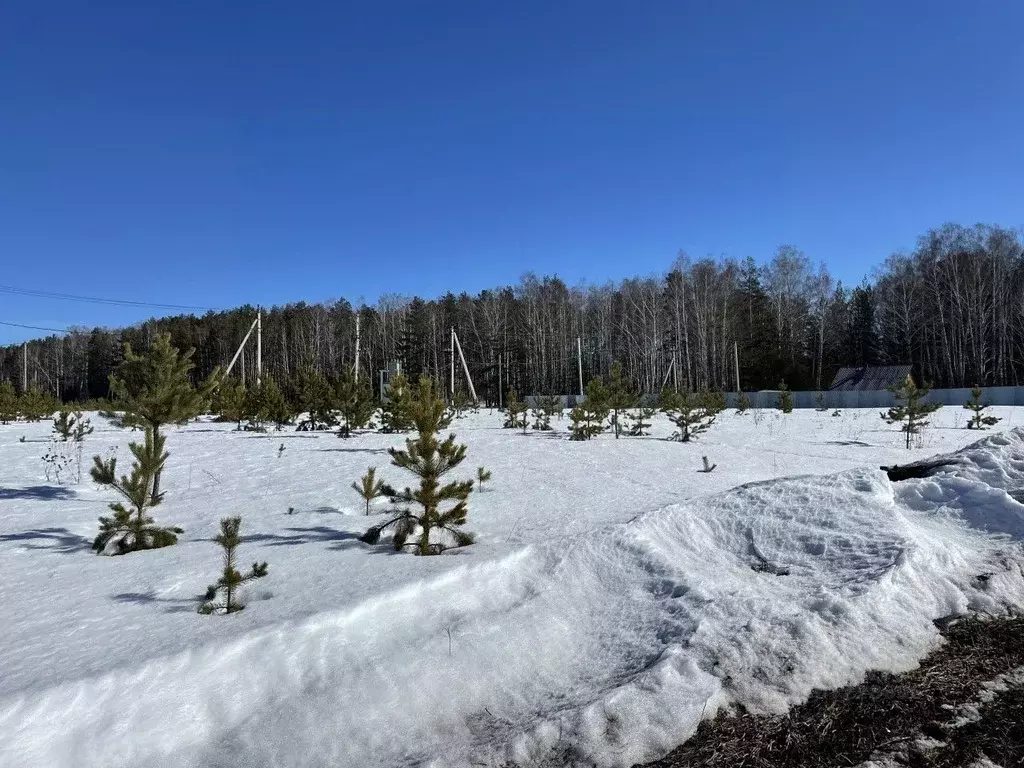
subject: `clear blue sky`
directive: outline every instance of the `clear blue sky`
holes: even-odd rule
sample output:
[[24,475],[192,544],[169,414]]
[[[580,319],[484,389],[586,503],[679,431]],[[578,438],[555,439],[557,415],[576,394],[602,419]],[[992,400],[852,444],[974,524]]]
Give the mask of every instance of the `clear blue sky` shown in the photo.
[[[0,285],[214,307],[400,293],[428,296],[513,282],[526,270],[594,281],[663,271],[678,252],[768,259],[779,243],[794,243],[850,284],[894,250],[913,247],[917,234],[946,221],[1024,224],[1024,4],[1020,0],[659,2],[520,0],[500,2],[137,2],[6,0],[0,14]],[[0,320],[54,326],[128,323],[152,312],[0,295]],[[0,343],[35,334],[0,327]]]

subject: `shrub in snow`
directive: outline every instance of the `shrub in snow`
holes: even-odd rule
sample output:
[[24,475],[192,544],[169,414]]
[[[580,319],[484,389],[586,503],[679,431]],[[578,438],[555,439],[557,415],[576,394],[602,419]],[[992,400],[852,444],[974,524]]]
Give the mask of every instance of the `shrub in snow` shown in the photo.
[[982,395],[982,391],[978,385],[975,385],[972,390],[972,395],[971,400],[964,404],[963,408],[972,411],[972,415],[967,425],[967,429],[974,429],[983,430],[988,426],[992,426],[999,422],[1000,418],[988,415],[984,415],[983,411],[989,407],[989,403],[983,403],[981,399]]
[[594,377],[588,384],[585,391],[585,398],[583,403],[573,408],[570,412],[570,439],[578,441],[589,440],[605,430],[604,423],[609,414],[608,399],[608,392],[601,377]]
[[111,487],[121,495],[127,504],[116,502],[109,505],[114,517],[100,517],[100,530],[91,547],[101,554],[116,555],[144,549],[153,549],[175,544],[182,529],[175,527],[158,527],[147,513],[148,509],[158,506],[162,500],[163,493],[152,494],[153,485],[168,455],[164,450],[165,437],[147,427],[144,444],[131,443],[129,447],[135,459],[130,476],[116,477],[116,457],[111,457],[105,461],[99,456],[95,456],[91,476],[98,484]]
[[611,427],[617,440],[624,428],[621,417],[623,413],[636,404],[638,398],[624,374],[622,364],[616,361],[612,365],[606,395],[606,403],[611,415]]
[[630,421],[627,426],[629,435],[634,436],[643,436],[648,434],[651,426],[653,417],[657,413],[657,409],[645,406],[641,406],[629,415]]
[[369,424],[376,410],[376,403],[367,380],[357,382],[354,376],[346,372],[338,380],[335,387],[335,400],[340,416],[341,423],[338,433],[339,437],[347,438],[351,436],[353,430],[364,428]]
[[4,381],[0,383],[0,423],[5,424],[16,420],[19,414],[18,403],[18,399],[13,386],[9,381]]
[[383,405],[381,416],[381,431],[387,433],[406,432],[413,428],[413,423],[411,413],[413,402],[412,388],[409,384],[404,374],[399,373],[390,379],[387,392],[387,399]]
[[268,375],[263,378],[262,385],[262,405],[265,411],[265,419],[274,424],[277,431],[292,422],[294,415],[293,410],[287,399],[273,377]]
[[81,412],[73,412],[66,408],[61,408],[54,420],[53,433],[47,453],[42,457],[46,479],[61,484],[66,477],[72,477],[76,483],[81,482],[81,469],[84,438],[94,430],[88,418],[83,417]]
[[736,405],[737,413],[741,414],[747,412],[751,407],[751,402],[749,397],[745,392],[740,392],[738,396]]
[[314,366],[311,362],[307,362],[299,372],[295,386],[300,410],[305,414],[305,418],[299,421],[297,428],[300,431],[315,431],[329,429],[337,425],[335,397],[334,392],[326,379]]
[[473,487],[473,481],[450,481],[442,485],[441,480],[465,460],[467,446],[456,443],[455,435],[451,434],[443,441],[439,440],[439,433],[450,425],[451,417],[430,379],[422,378],[417,389],[417,395],[409,411],[418,436],[406,440],[406,450],[391,448],[389,453],[395,466],[407,470],[419,478],[419,486],[399,491],[385,485],[384,491],[394,503],[406,505],[390,520],[382,525],[371,527],[361,539],[368,544],[376,543],[384,531],[391,529],[395,548],[413,547],[418,555],[428,555],[440,553],[451,545],[462,546],[472,543],[472,536],[459,528],[465,524],[468,511],[468,497]]
[[777,408],[782,412],[787,414],[792,412],[794,407],[792,393],[784,381],[778,385],[779,394]]
[[[218,612],[227,614],[242,610],[245,606],[237,601],[237,591],[246,582],[266,576],[268,572],[267,562],[253,564],[252,569],[244,575],[235,568],[235,552],[240,541],[239,534],[241,517],[235,517],[221,519],[221,532],[214,540],[224,549],[224,569],[217,582],[209,586],[204,597],[205,602],[199,607],[199,613],[206,615]],[[218,602],[216,599],[219,593],[223,593],[224,599]]]
[[[221,376],[219,369],[198,389],[193,387],[190,378],[194,348],[182,353],[172,346],[169,334],[158,334],[144,355],[136,355],[129,344],[124,344],[124,359],[110,376],[110,390],[125,412],[118,420],[126,426],[142,428],[153,432],[153,438],[163,444],[160,428],[166,425],[185,424],[204,411],[212,393]],[[152,478],[151,496],[155,501],[160,495],[160,482],[163,463],[161,459]]]
[[371,501],[385,495],[385,484],[376,478],[376,471],[375,467],[369,467],[367,473],[362,476],[358,482],[353,482],[351,486],[365,502],[365,514],[369,515]]
[[236,423],[236,429],[241,430],[246,411],[246,389],[238,379],[224,379],[213,393],[211,406],[216,415],[218,421]]
[[528,407],[525,402],[521,401],[514,390],[509,390],[507,397],[505,412],[505,420],[503,424],[503,428],[510,429],[522,429],[525,433],[528,423],[527,413]]
[[925,417],[942,407],[939,403],[925,403],[921,400],[927,395],[931,387],[927,384],[918,388],[910,374],[901,385],[892,387],[888,390],[893,394],[898,404],[881,416],[889,424],[907,422],[902,424],[901,429],[906,435],[906,448],[911,449],[911,436],[918,433],[921,429],[929,424]]
[[684,391],[665,390],[661,397],[662,409],[678,429],[670,439],[682,442],[688,442],[697,435],[709,429],[715,419],[715,413],[709,410],[706,397],[694,392]]
[[483,491],[484,483],[490,480],[492,476],[491,471],[481,466],[477,470],[477,488],[479,492]]

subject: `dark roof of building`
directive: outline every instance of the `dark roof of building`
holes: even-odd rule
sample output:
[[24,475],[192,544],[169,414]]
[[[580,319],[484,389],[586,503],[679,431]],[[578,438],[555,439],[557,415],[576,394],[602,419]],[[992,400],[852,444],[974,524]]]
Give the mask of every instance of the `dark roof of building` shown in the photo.
[[911,373],[911,365],[899,365],[897,366],[879,366],[845,367],[838,370],[829,391],[883,391],[895,386],[902,384]]

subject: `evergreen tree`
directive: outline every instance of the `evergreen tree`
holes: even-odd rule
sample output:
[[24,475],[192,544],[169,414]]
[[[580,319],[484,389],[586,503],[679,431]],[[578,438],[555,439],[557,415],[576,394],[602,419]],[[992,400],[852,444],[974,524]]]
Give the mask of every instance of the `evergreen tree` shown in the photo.
[[[376,543],[384,529],[393,528],[393,544],[397,550],[411,545],[419,555],[436,554],[446,549],[449,542],[462,546],[472,543],[472,536],[460,529],[466,522],[469,495],[473,487],[473,481],[450,481],[442,485],[442,478],[461,464],[466,456],[466,446],[457,443],[453,433],[443,441],[439,441],[439,433],[450,425],[451,420],[443,400],[436,392],[433,382],[424,376],[420,382],[410,410],[418,437],[407,439],[405,450],[389,449],[393,464],[414,474],[420,480],[418,488],[407,487],[400,491],[386,486],[385,491],[394,503],[417,506],[415,512],[411,506],[399,510],[397,515],[383,525],[370,528],[362,539],[367,543]],[[442,535],[445,541],[430,541],[433,532]],[[408,540],[418,532],[417,540],[410,544]]]
[[334,392],[325,377],[310,362],[302,367],[299,373],[296,389],[298,396],[300,410],[307,416],[299,421],[298,431],[317,431],[331,428],[337,424]]
[[608,417],[609,409],[607,404],[608,393],[601,377],[595,377],[587,384],[584,401],[570,411],[570,439],[576,441],[589,440],[604,431],[604,420]]
[[377,406],[367,381],[356,382],[353,375],[346,372],[338,380],[335,387],[335,398],[341,419],[341,426],[338,433],[339,437],[349,437],[353,430],[366,427],[374,415]]
[[407,432],[414,427],[412,416],[413,402],[413,395],[412,388],[404,374],[399,373],[392,377],[389,383],[385,400],[382,407],[381,422],[382,431],[386,433]]
[[974,429],[983,430],[988,426],[993,426],[1001,420],[1000,418],[988,415],[984,415],[983,411],[990,407],[988,403],[983,403],[981,399],[982,395],[982,389],[976,384],[972,389],[972,395],[971,400],[964,404],[963,408],[972,411],[972,415],[967,425],[967,429]]
[[784,381],[778,385],[779,394],[778,401],[778,409],[787,415],[792,412],[794,407],[792,393]]
[[59,404],[53,396],[30,386],[26,392],[22,393],[19,399],[19,409],[22,416],[27,422],[38,422],[45,418],[50,418],[57,409]]
[[280,430],[284,426],[291,423],[294,414],[285,396],[273,378],[269,376],[265,376],[262,382],[263,391],[262,398],[267,420],[274,424],[276,429]]
[[930,385],[926,384],[920,388],[916,386],[912,376],[908,375],[902,385],[892,387],[888,390],[893,394],[897,404],[881,417],[889,424],[907,422],[900,427],[906,436],[906,448],[911,449],[911,436],[930,423],[924,419],[929,414],[941,408],[941,404],[921,402],[931,389]]
[[454,418],[459,419],[463,418],[466,412],[472,408],[475,404],[468,394],[461,389],[457,389],[451,401],[451,407],[453,412]]
[[61,407],[54,419],[53,432],[66,442],[83,442],[85,437],[94,431],[89,419],[84,417],[80,411],[72,412],[69,408]]
[[478,492],[482,492],[483,490],[484,483],[490,480],[492,476],[492,472],[481,466],[477,470],[477,488]]
[[715,414],[708,407],[708,399],[700,394],[687,391],[678,392],[673,390],[664,390],[661,397],[661,407],[678,429],[670,438],[684,443],[710,428],[715,419]]
[[[255,562],[249,572],[244,575],[235,568],[235,553],[240,541],[239,533],[241,518],[237,516],[221,519],[221,532],[214,540],[223,548],[224,568],[220,577],[216,583],[209,586],[204,597],[204,602],[199,609],[200,614],[208,615],[218,611],[227,614],[242,610],[245,606],[236,600],[238,591],[242,585],[257,578],[265,577],[268,572],[268,564]],[[215,602],[218,594],[223,591],[224,597],[223,602]]]
[[521,401],[515,391],[512,390],[508,392],[506,404],[506,417],[502,428],[522,429],[525,434],[528,424],[528,419],[527,415],[528,407],[525,402]]
[[212,408],[215,412],[219,421],[236,423],[236,429],[241,430],[243,420],[246,414],[246,389],[238,379],[225,378],[213,392],[212,401]]
[[19,414],[18,401],[17,395],[12,384],[8,381],[2,381],[0,384],[0,423],[5,424],[16,420]]
[[611,425],[617,440],[625,427],[621,424],[621,414],[636,404],[637,396],[629,382],[624,375],[621,363],[617,361],[612,364],[609,383],[606,392],[606,404],[611,414]]
[[639,405],[632,414],[628,430],[629,436],[644,436],[649,434],[653,418],[658,409],[644,405]]
[[373,500],[377,498],[385,495],[385,484],[376,478],[376,467],[369,467],[367,473],[357,482],[353,482],[351,486],[360,496],[365,501],[365,514],[370,515],[370,505]]
[[415,381],[428,372],[429,352],[431,348],[431,315],[425,302],[416,296],[409,304],[404,317],[398,344],[398,354],[403,371],[410,381]]
[[826,397],[824,392],[817,392],[815,399],[816,407],[815,409],[820,412],[825,412],[829,410],[828,406],[826,402]]
[[736,406],[737,410],[737,413],[741,414],[747,412],[751,407],[751,401],[748,395],[744,392],[738,393]]
[[716,416],[720,413],[724,412],[727,408],[727,399],[725,393],[720,390],[713,390],[702,393],[701,398],[707,410],[711,415]]
[[[172,346],[169,334],[157,334],[148,350],[142,355],[135,354],[128,343],[124,343],[124,357],[109,378],[111,392],[124,410],[123,422],[127,426],[153,430],[153,439],[163,445],[161,430],[165,425],[181,425],[198,416],[207,405],[213,389],[221,377],[219,369],[198,389],[192,386],[189,375],[193,367],[192,357],[194,349],[182,353]],[[160,482],[163,465],[161,460],[157,465],[152,480],[151,496],[155,500],[160,497]]]
[[102,554],[117,555],[144,549],[154,549],[174,544],[182,530],[176,527],[158,527],[146,511],[161,504],[163,493],[152,493],[155,480],[169,455],[164,450],[165,438],[150,427],[146,427],[144,444],[132,443],[128,445],[135,459],[130,475],[116,478],[116,456],[103,461],[100,456],[95,456],[91,476],[98,484],[111,487],[121,495],[128,505],[121,502],[110,503],[109,507],[114,513],[114,517],[100,517],[100,531],[93,543],[93,549]]

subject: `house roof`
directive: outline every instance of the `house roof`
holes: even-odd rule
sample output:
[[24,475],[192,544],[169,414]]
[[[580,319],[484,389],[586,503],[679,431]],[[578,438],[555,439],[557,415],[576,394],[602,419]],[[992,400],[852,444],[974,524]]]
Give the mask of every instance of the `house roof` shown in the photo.
[[846,367],[839,369],[830,387],[830,391],[883,391],[895,386],[902,384],[911,373],[912,365],[899,365],[897,366],[878,366]]

